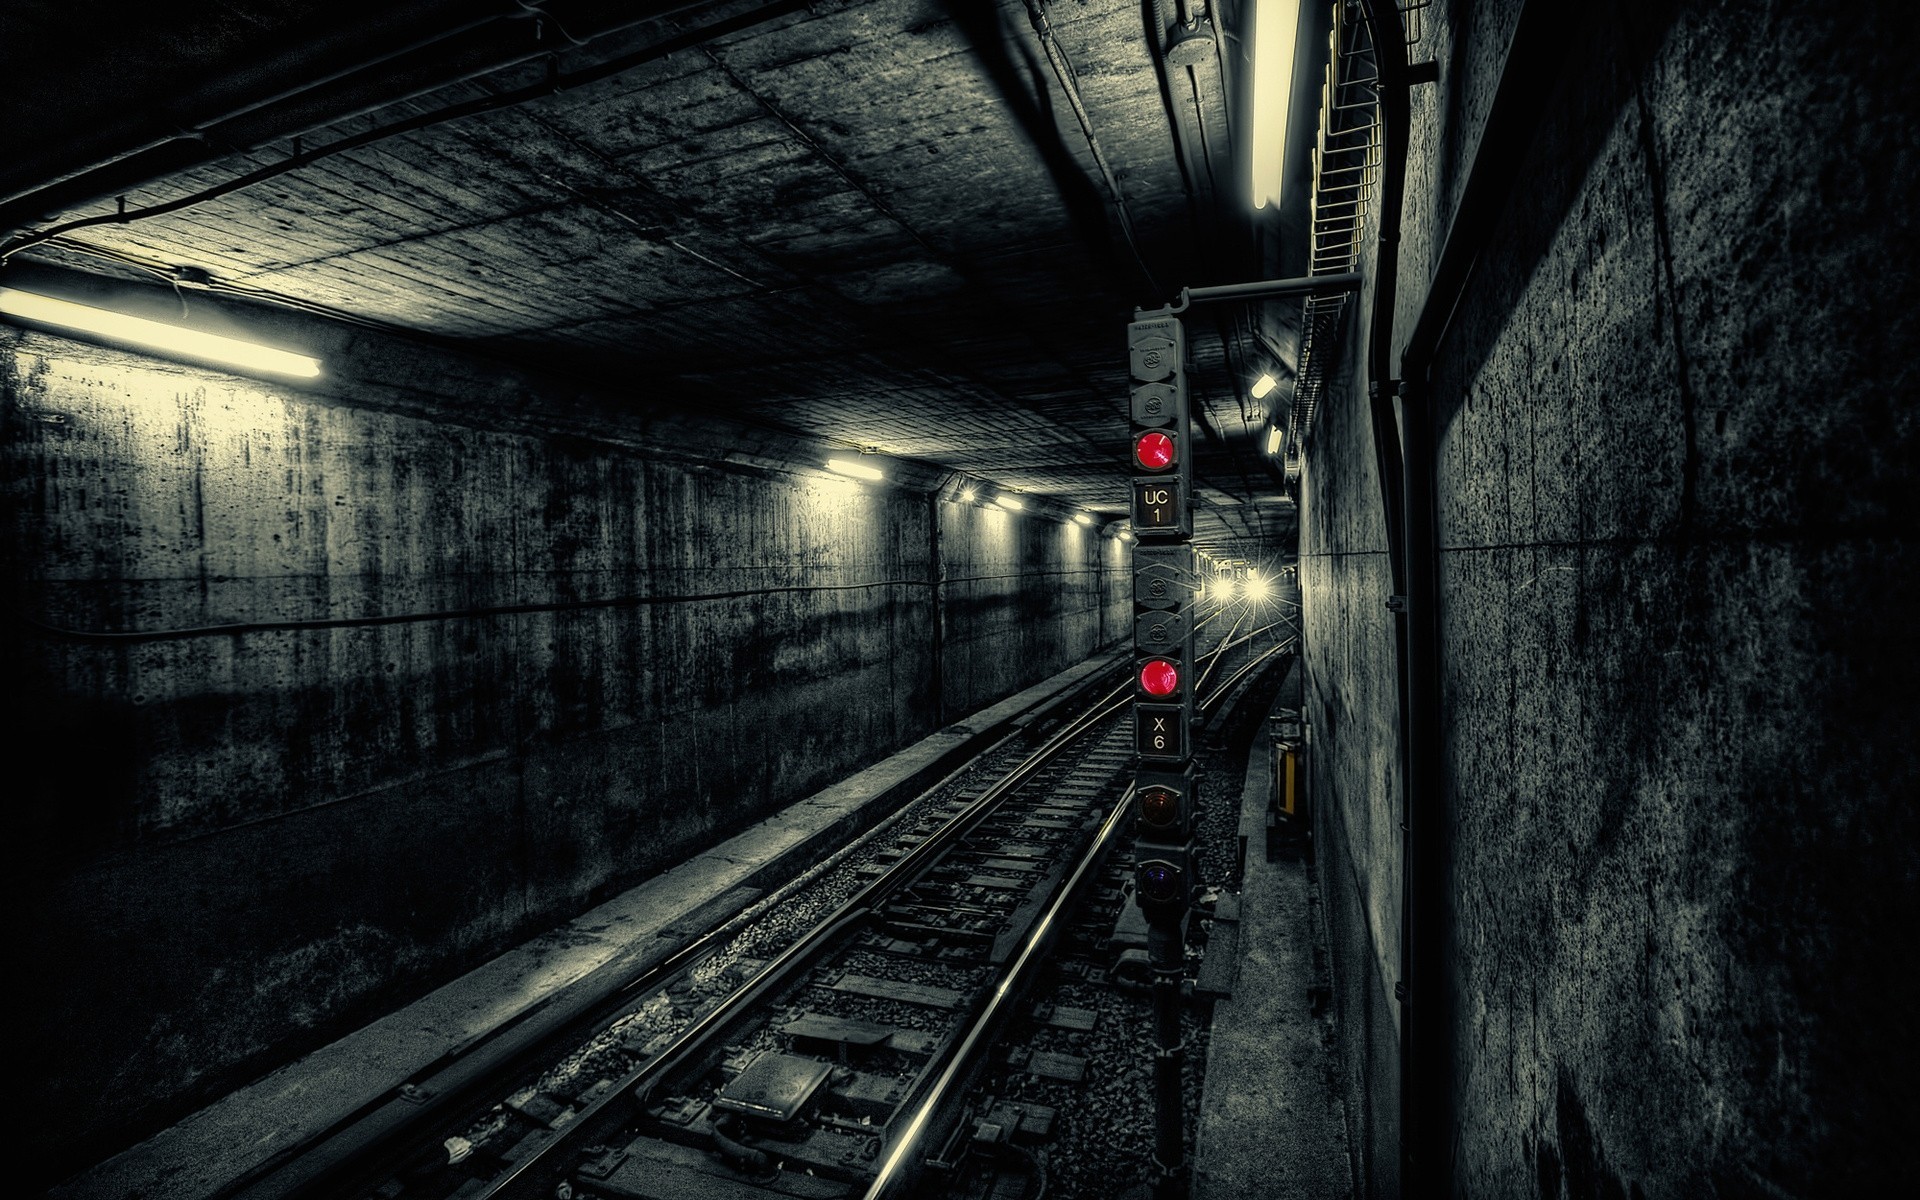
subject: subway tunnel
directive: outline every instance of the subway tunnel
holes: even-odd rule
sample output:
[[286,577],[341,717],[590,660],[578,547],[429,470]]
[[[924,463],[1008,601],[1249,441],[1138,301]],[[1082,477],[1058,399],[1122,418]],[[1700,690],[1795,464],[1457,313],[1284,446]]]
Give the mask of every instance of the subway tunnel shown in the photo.
[[1920,36],[1897,6],[1746,0],[671,0],[190,1],[141,7],[9,0],[0,30],[0,421],[4,421],[13,1073],[23,1194],[69,1197],[1592,1197],[1811,1197],[1907,1194],[1920,1090],[1909,979],[1920,917],[1915,511]]

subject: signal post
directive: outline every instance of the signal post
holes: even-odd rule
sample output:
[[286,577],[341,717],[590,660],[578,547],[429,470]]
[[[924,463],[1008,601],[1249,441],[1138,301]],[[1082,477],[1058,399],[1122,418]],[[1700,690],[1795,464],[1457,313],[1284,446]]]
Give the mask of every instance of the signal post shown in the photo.
[[1193,883],[1192,847],[1197,788],[1190,742],[1193,706],[1195,575],[1191,535],[1191,437],[1183,326],[1171,310],[1137,314],[1128,331],[1131,384],[1129,457],[1134,558],[1136,900],[1148,922],[1155,1014],[1156,1198],[1172,1200],[1185,1195],[1182,1005],[1186,926]]

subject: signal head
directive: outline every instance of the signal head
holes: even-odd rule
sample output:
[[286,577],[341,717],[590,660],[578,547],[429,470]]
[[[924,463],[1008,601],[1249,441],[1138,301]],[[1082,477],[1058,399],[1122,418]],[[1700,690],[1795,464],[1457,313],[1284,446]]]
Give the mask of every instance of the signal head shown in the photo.
[[1136,463],[1140,468],[1150,471],[1165,471],[1175,466],[1178,458],[1176,441],[1169,433],[1159,430],[1150,430],[1138,435],[1135,440],[1133,452]]
[[1180,667],[1175,663],[1163,658],[1148,659],[1142,666],[1139,675],[1139,683],[1142,690],[1151,696],[1164,697],[1172,695],[1181,687]]

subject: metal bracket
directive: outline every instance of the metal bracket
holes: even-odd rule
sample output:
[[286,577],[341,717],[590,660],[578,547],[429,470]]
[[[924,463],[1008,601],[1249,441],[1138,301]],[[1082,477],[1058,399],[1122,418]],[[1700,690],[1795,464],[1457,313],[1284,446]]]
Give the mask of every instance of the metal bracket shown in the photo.
[[1291,296],[1321,297],[1357,293],[1363,280],[1359,273],[1349,273],[1297,277],[1193,288],[1182,288],[1176,302],[1163,311],[1175,314],[1183,312],[1193,303],[1216,301],[1258,299]]
[[1407,597],[1403,594],[1392,594],[1386,598],[1386,607],[1391,611],[1397,613],[1404,613],[1408,611]]

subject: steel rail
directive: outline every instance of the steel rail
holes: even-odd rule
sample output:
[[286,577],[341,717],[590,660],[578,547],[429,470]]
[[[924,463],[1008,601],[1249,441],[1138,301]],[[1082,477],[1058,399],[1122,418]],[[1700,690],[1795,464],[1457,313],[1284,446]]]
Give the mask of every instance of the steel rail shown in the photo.
[[886,1157],[881,1168],[865,1194],[863,1200],[881,1200],[896,1188],[914,1181],[907,1162],[927,1129],[934,1124],[956,1080],[976,1067],[985,1048],[990,1048],[995,1028],[1007,1005],[1020,994],[1029,967],[1049,942],[1058,917],[1075,900],[1087,875],[1103,858],[1113,836],[1129,812],[1135,788],[1130,784],[1112,809],[1073,872],[1035,926],[1020,953],[996,986],[986,1006],[968,1031]]
[[[216,1197],[243,1200],[278,1200],[332,1195],[346,1189],[349,1177],[366,1177],[408,1154],[399,1144],[438,1114],[489,1106],[495,1097],[488,1091],[501,1076],[527,1070],[558,1043],[585,1036],[582,1027],[605,1024],[637,994],[662,986],[671,978],[699,963],[775,906],[902,821],[912,809],[911,800],[830,855],[622,982],[575,1006],[560,1000],[538,1007],[486,1035],[481,1042],[460,1047],[407,1080],[415,1088],[405,1096],[390,1093],[318,1135],[313,1141],[218,1190]],[[1016,727],[995,738],[919,793],[921,797],[951,784],[961,774],[1023,734]],[[1130,683],[1123,682],[1095,703],[1104,704]],[[358,1144],[341,1149],[340,1139],[358,1136]],[[1112,669],[1130,675],[1124,663]],[[482,1046],[493,1052],[487,1061]]]
[[655,1087],[704,1049],[714,1032],[749,1015],[758,999],[837,941],[839,934],[867,917],[896,892],[908,888],[944,857],[945,851],[1074,742],[1130,703],[1133,684],[1129,678],[1055,733],[967,807],[762,968],[748,983],[680,1033],[662,1052],[621,1079],[546,1142],[489,1183],[473,1200],[497,1200],[526,1188],[537,1189],[553,1172],[558,1157],[616,1103],[647,1100]]
[[[1013,963],[1003,974],[984,1009],[978,1015],[897,1140],[887,1152],[881,1168],[862,1200],[885,1200],[916,1181],[909,1161],[923,1134],[936,1123],[955,1081],[972,1070],[992,1043],[994,1030],[1007,1004],[1021,993],[1026,971],[1044,949],[1060,914],[1073,902],[1085,877],[1103,860],[1110,841],[1129,813],[1135,788],[1129,784],[1036,926]],[[1298,641],[1292,639],[1261,653],[1222,682],[1199,706],[1206,710],[1224,701],[1238,681],[1263,661]]]
[[[558,1157],[580,1141],[574,1134],[598,1124],[622,1098],[645,1101],[656,1087],[704,1049],[716,1031],[751,1014],[758,1000],[874,911],[937,865],[948,849],[1073,743],[1129,704],[1133,685],[1129,670],[1127,679],[1087,706],[959,813],[766,965],[735,992],[676,1036],[661,1052],[620,1079],[605,1094],[583,1107],[576,1118],[490,1183],[478,1200],[510,1195],[546,1174],[548,1182]],[[861,839],[667,956],[590,1007],[602,1015],[614,1000],[629,1000],[701,960],[772,904],[905,816],[904,805]],[[312,1171],[288,1188],[261,1190],[259,1175],[241,1186],[247,1196],[315,1195],[314,1189],[336,1182],[341,1164],[327,1161],[317,1181]],[[987,754],[1003,748],[1018,733],[1011,733],[987,746],[928,790],[938,789]],[[374,1152],[392,1160],[395,1151],[385,1149]],[[524,1067],[525,1054],[516,1056],[516,1070]]]

